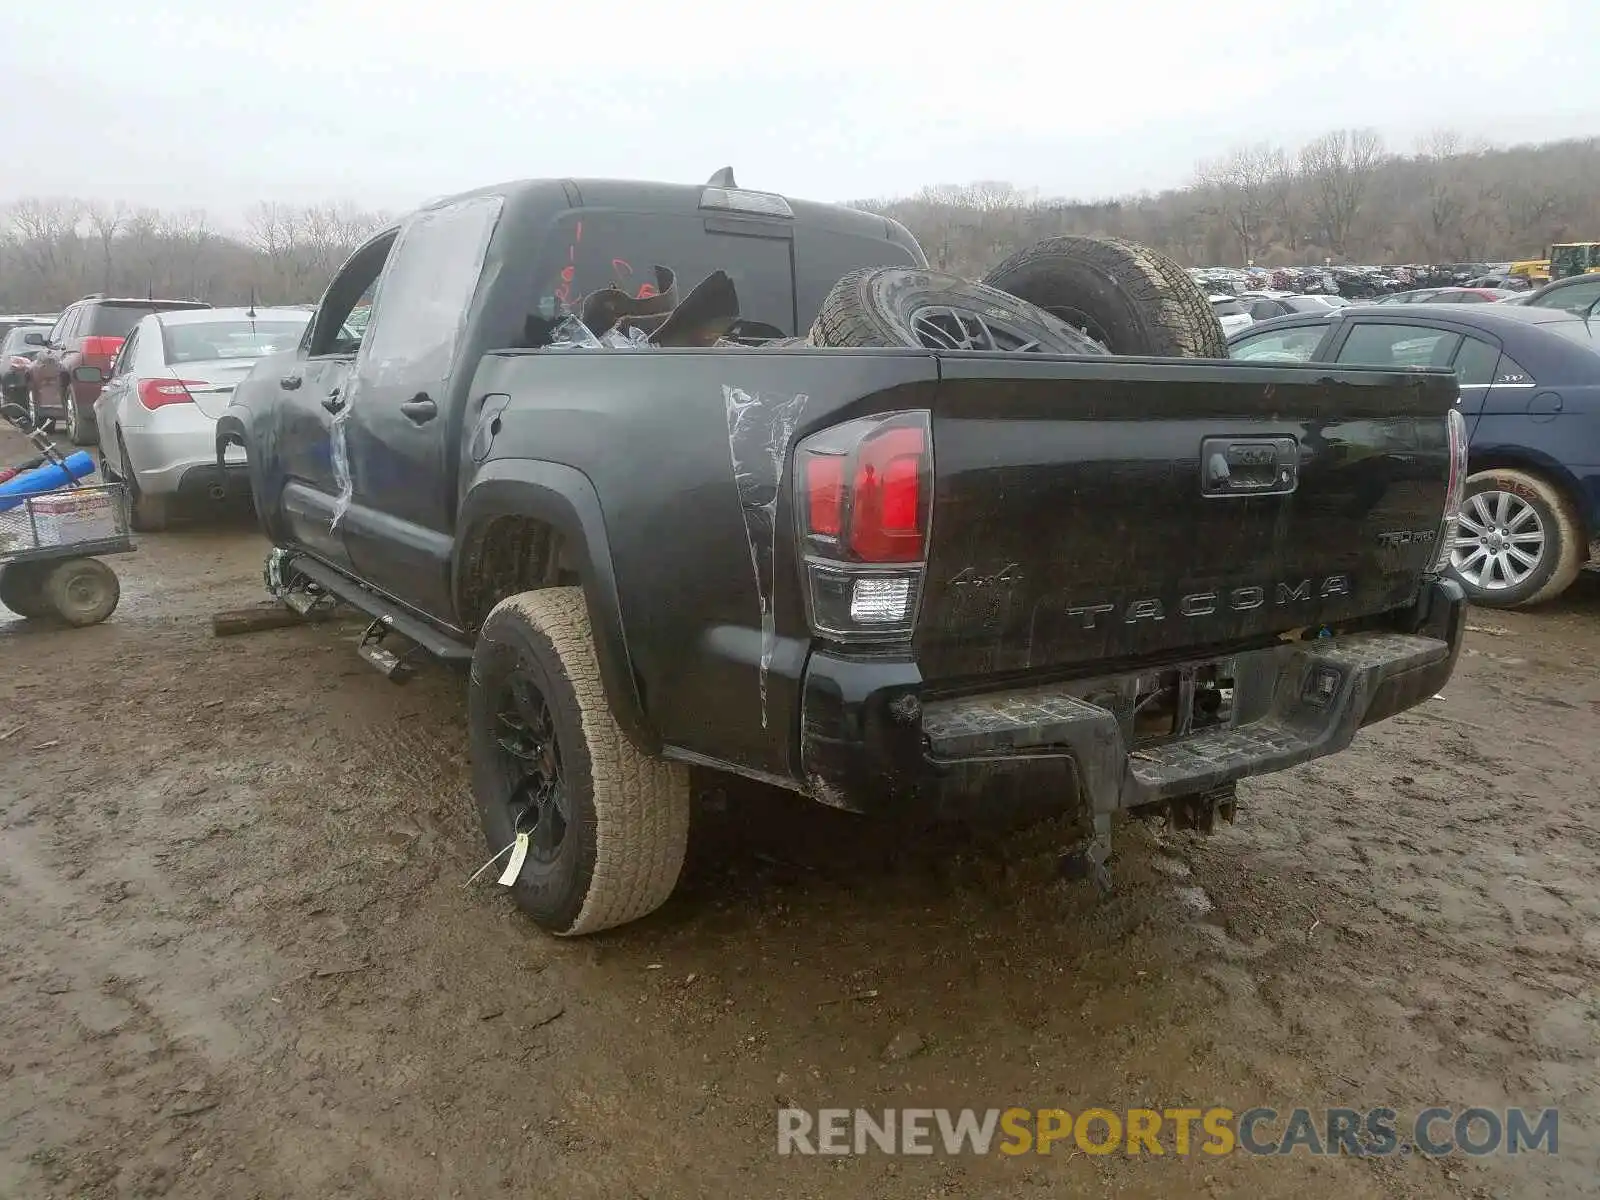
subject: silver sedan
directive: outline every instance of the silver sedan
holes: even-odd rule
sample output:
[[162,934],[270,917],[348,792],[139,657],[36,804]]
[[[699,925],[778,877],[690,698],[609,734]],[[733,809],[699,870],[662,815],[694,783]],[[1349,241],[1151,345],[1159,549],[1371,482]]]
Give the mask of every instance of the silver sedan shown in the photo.
[[249,374],[258,358],[291,349],[299,342],[312,313],[302,308],[216,308],[152,313],[140,320],[123,344],[95,406],[104,476],[128,484],[134,529],[153,531],[166,527],[174,500],[216,500],[247,489],[243,451],[232,446],[223,474],[217,473],[214,424],[229,402],[233,388]]

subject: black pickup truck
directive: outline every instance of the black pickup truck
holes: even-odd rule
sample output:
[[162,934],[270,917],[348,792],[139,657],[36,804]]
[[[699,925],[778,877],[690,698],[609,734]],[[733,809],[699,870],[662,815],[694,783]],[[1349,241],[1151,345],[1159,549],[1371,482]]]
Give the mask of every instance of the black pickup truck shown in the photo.
[[[419,650],[467,666],[474,789],[490,849],[514,858],[505,873],[522,908],[555,934],[587,934],[646,915],[672,892],[686,847],[692,765],[750,776],[849,810],[983,814],[1044,807],[1079,818],[1069,860],[1104,885],[1112,814],[1131,811],[1207,827],[1217,812],[1231,820],[1235,781],[1343,749],[1359,729],[1429,697],[1453,672],[1464,620],[1460,589],[1437,572],[1459,502],[1465,447],[1450,373],[1220,362],[1221,338],[1202,296],[1169,260],[1088,238],[1048,244],[993,275],[1010,294],[941,280],[905,228],[878,215],[737,189],[727,177],[704,187],[560,179],[496,186],[431,204],[363,245],[334,277],[297,352],[261,360],[218,425],[218,445],[243,444],[257,513],[271,542],[268,589],[298,610],[343,600],[374,617],[361,653],[389,673]],[[620,321],[604,344],[569,319],[601,292],[643,313],[676,281],[706,280],[737,299],[737,319],[670,343]],[[357,335],[346,317],[370,302],[371,322]],[[1128,335],[1139,312],[1173,316]]]

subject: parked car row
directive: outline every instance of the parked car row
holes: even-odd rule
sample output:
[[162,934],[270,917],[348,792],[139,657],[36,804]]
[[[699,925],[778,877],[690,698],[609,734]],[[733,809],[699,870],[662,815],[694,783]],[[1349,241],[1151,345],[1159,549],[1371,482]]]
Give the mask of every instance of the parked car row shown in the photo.
[[1591,548],[1600,532],[1600,342],[1579,307],[1600,299],[1600,276],[1560,281],[1523,303],[1442,304],[1437,299],[1418,303],[1353,305],[1321,312],[1297,313],[1248,326],[1230,337],[1229,356],[1246,361],[1451,368],[1456,372],[1469,439],[1469,475],[1460,527],[1451,551],[1451,568],[1475,604],[1509,609],[1551,600],[1565,590],[1592,556]]
[[243,489],[232,462],[218,474],[213,433],[216,417],[234,388],[259,358],[294,346],[312,316],[309,307],[217,308],[195,299],[120,298],[94,294],[73,303],[55,317],[5,318],[12,325],[0,346],[0,387],[6,399],[26,408],[33,423],[49,428],[60,422],[73,444],[99,445],[104,476],[128,485],[135,529],[147,531],[165,527],[174,500],[218,500],[228,493],[230,480]]

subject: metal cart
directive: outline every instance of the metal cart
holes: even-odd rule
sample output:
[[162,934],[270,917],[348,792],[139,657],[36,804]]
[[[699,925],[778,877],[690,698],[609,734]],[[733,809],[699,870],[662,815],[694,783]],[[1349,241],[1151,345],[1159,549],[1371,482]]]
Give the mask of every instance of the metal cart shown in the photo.
[[[58,617],[70,625],[80,627],[100,623],[112,614],[121,596],[117,574],[95,556],[127,553],[135,549],[129,531],[127,498],[122,484],[87,484],[75,481],[56,490],[32,494],[0,512],[0,604],[24,618]],[[64,468],[64,459],[45,433],[33,427],[15,406],[6,406],[2,414],[27,435],[48,464]]]

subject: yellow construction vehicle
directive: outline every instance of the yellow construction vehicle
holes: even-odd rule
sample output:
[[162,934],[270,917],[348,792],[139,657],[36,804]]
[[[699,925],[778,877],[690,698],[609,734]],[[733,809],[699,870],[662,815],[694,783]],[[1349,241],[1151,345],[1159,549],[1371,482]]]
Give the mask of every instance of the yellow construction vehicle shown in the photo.
[[1534,287],[1550,281],[1550,259],[1523,260],[1511,263],[1507,269],[1507,274],[1526,278]]
[[1600,272],[1600,242],[1581,242],[1551,245],[1549,253],[1549,278],[1558,279],[1589,273]]

